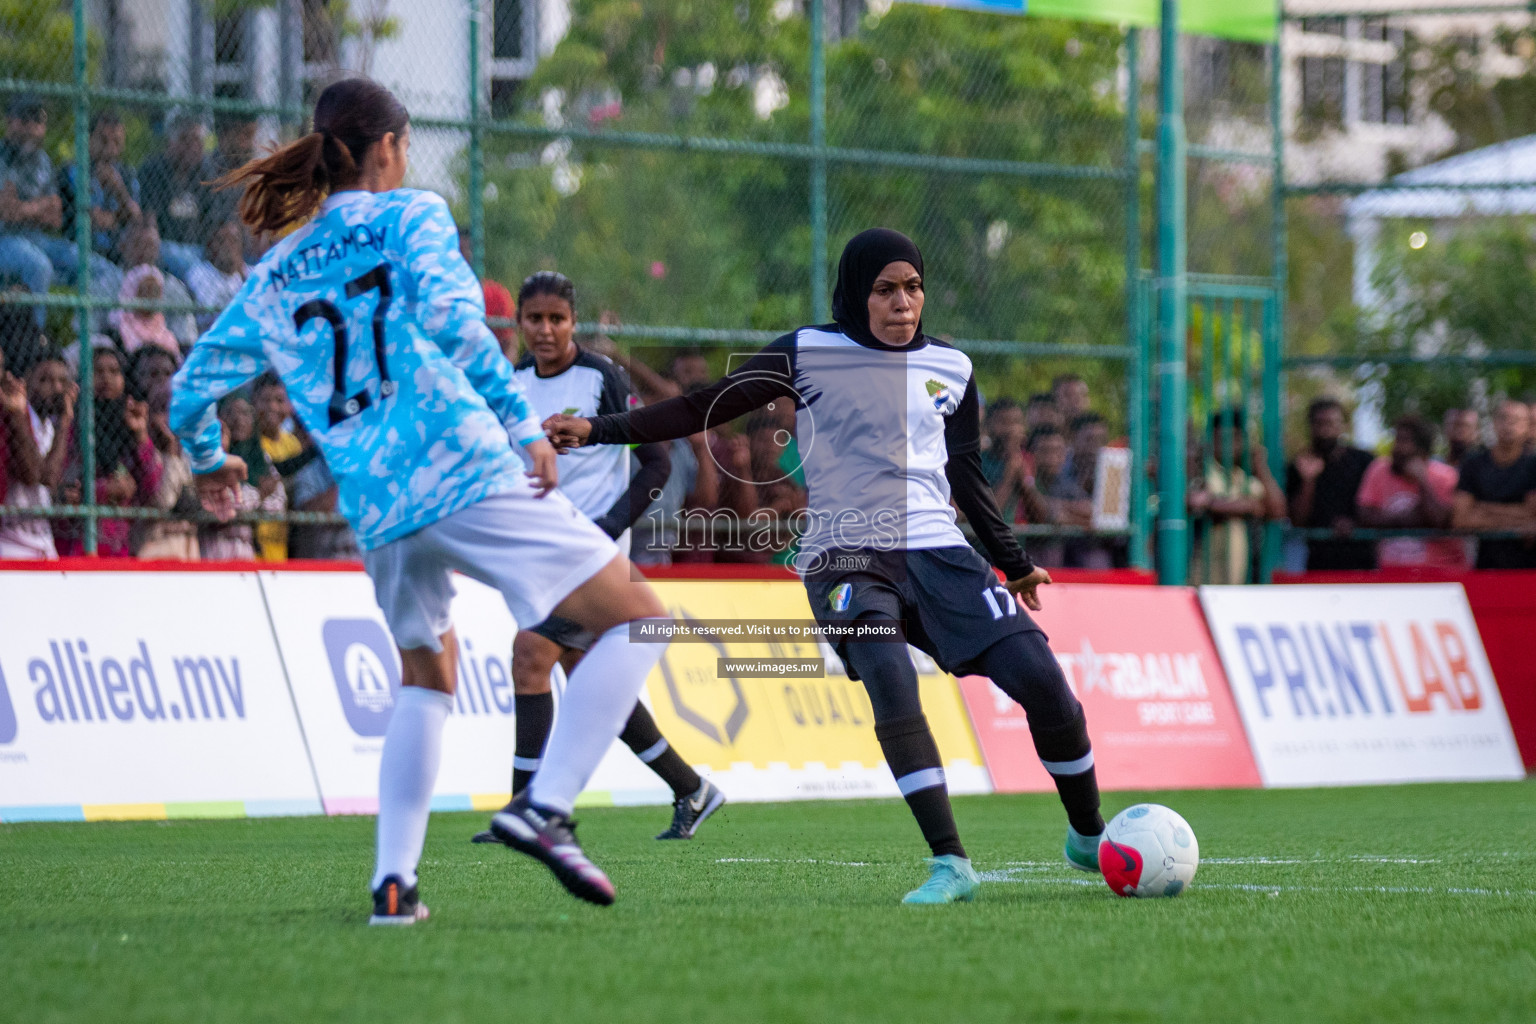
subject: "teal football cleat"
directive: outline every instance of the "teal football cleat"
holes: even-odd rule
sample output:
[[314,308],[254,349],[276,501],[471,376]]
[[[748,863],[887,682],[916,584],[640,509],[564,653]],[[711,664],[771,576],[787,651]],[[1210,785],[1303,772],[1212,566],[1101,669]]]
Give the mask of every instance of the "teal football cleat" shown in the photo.
[[974,900],[979,888],[979,879],[969,860],[955,855],[945,855],[926,859],[930,867],[930,875],[927,881],[904,897],[903,904],[946,904],[956,902],[968,902]]
[[1081,871],[1095,873],[1099,872],[1098,847],[1104,835],[1085,836],[1079,833],[1069,825],[1067,836],[1063,850],[1065,859],[1070,866]]

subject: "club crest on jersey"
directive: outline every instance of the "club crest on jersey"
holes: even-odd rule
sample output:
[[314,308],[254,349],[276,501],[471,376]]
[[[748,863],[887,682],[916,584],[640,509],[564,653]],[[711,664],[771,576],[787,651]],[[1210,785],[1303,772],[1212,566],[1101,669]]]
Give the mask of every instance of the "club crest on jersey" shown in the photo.
[[852,590],[851,584],[846,582],[838,585],[830,592],[828,599],[829,606],[833,612],[843,612],[847,610],[851,602]]
[[950,396],[949,386],[941,381],[930,378],[925,383],[926,390],[933,402],[935,409],[942,411]]

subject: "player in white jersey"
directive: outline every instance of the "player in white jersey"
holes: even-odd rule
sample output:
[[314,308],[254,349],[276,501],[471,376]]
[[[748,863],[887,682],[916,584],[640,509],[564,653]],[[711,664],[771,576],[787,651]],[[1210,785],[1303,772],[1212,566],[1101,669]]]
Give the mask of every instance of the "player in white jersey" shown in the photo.
[[403,676],[381,754],[373,924],[411,924],[427,915],[418,897],[417,871],[457,673],[450,573],[456,570],[498,589],[519,623],[537,623],[557,611],[599,637],[573,676],[541,770],[517,801],[493,817],[492,827],[507,844],[544,862],[571,893],[596,904],[613,902],[612,883],[582,853],[569,818],[575,798],[618,733],[663,647],[629,642],[629,623],[664,615],[662,605],[610,539],[557,491],[557,460],[487,325],[479,283],[462,257],[446,202],[435,194],[402,188],[409,142],[409,115],[388,90],[364,78],[330,85],[317,100],[312,134],[228,174],[221,184],[244,186],[240,216],[257,232],[287,235],[263,258],[232,303],[195,346],[175,380],[171,420],[190,457],[204,504],[227,519],[247,467],[222,450],[215,403],[270,367],[286,384],[295,414],[315,439],[339,485],[339,506],[356,533],[381,608],[399,648]]
[[[562,274],[545,271],[529,276],[517,294],[516,319],[527,354],[517,364],[514,375],[540,418],[560,413],[589,416],[623,412],[637,404],[626,373],[605,356],[583,349],[575,340],[575,292],[573,283]],[[665,484],[671,468],[667,445],[645,443],[633,449],[638,468],[631,474],[631,450],[624,446],[591,447],[564,452],[559,459],[560,490],[628,553],[630,530]],[[520,793],[539,766],[554,716],[551,671],[558,662],[569,676],[594,641],[591,631],[557,614],[517,633],[512,660],[516,731],[511,793]],[[725,803],[724,793],[702,777],[672,748],[643,703],[638,703],[618,738],[670,787],[673,795],[673,820],[656,839],[691,839],[700,825]],[[475,842],[498,841],[489,829],[472,837]]]
[[[979,884],[953,822],[939,751],[921,709],[915,670],[902,639],[930,654],[947,672],[984,675],[1025,708],[1037,753],[1055,781],[1070,822],[1064,852],[1069,864],[1086,871],[1097,870],[1097,845],[1104,828],[1086,720],[1039,628],[1017,603],[1039,610],[1038,587],[1051,581],[1047,572],[1034,566],[1003,522],[980,467],[979,397],[969,357],[922,332],[923,260],[915,244],[899,232],[875,228],[851,239],[841,257],[833,306],[836,323],[802,328],[780,338],[721,381],[702,390],[624,414],[587,418],[557,415],[544,423],[556,446],[651,442],[689,435],[784,397],[795,401],[796,434],[809,496],[797,562],[815,615],[823,625],[856,632],[833,643],[852,677],[863,679],[873,707],[876,733],[889,766],[932,851],[929,878],[903,902],[943,903],[974,899]],[[1005,584],[968,544],[956,524],[953,498],[1006,580]]]

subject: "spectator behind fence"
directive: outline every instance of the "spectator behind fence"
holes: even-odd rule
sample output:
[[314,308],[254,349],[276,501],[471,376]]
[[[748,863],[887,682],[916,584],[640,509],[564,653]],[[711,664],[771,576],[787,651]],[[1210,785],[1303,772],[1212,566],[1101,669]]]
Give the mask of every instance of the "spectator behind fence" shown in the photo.
[[[143,507],[158,492],[162,474],[162,463],[150,437],[147,404],[127,396],[124,361],[120,353],[111,347],[97,347],[92,354],[95,428],[95,496],[97,504],[126,507]],[[104,556],[130,557],[130,524],[125,520],[108,518],[97,521],[97,553]],[[77,440],[71,434],[71,448],[59,495],[65,504],[80,504],[83,497],[83,464]],[[55,541],[62,556],[84,554],[83,521],[70,519],[55,522]]]
[[1084,491],[1092,496],[1096,485],[1097,465],[1099,454],[1108,442],[1108,427],[1102,416],[1090,411],[1078,414],[1069,421],[1071,434],[1068,468]]
[[[126,129],[120,114],[110,109],[96,112],[92,117],[89,140],[90,176],[87,189],[93,250],[107,260],[121,261],[120,241],[123,231],[143,214],[138,201],[140,189],[137,177],[121,160],[126,144]],[[74,230],[77,165],[70,161],[61,168],[58,177],[58,189],[62,204],[63,233],[72,243]]]
[[1064,429],[1066,424],[1052,394],[1042,392],[1031,396],[1025,406],[1024,419],[1027,437],[1037,428],[1043,426],[1051,426],[1059,430]]
[[[257,508],[264,513],[279,514],[287,510],[287,495],[281,479],[267,457],[261,436],[257,430],[255,410],[249,401],[237,394],[228,396],[219,404],[219,414],[225,437],[225,450],[242,459],[248,468],[247,484],[257,491]],[[277,521],[264,521],[256,524],[254,530],[254,549],[256,556],[269,561],[281,560],[286,546],[286,525]],[[208,543],[217,545],[227,538],[215,530],[211,536],[205,536],[204,558],[235,558],[238,554],[209,554]],[[231,543],[238,543],[238,537],[230,534]],[[242,490],[242,506],[246,500]]]
[[[170,514],[188,516],[200,510],[201,504],[195,490],[190,462],[184,453],[179,440],[167,425],[171,391],[169,381],[162,381],[152,391],[147,400],[151,439],[160,458],[163,469],[158,489],[143,504]],[[133,547],[137,558],[149,560],[199,561],[200,557],[196,524],[189,519],[138,520],[133,529]]]
[[[1026,481],[1021,499],[1030,522],[1037,524],[1086,528],[1091,524],[1092,504],[1090,497],[1067,468],[1068,444],[1060,430],[1050,425],[1042,425],[1032,430],[1026,442],[1033,464],[1033,472]],[[1037,565],[1056,567],[1068,564],[1069,545],[1061,539],[1047,539],[1029,544],[1030,555]]]
[[[33,495],[43,476],[43,454],[34,435],[31,412],[25,383],[10,373],[0,355],[0,506],[12,503],[23,504]],[[0,536],[0,557],[30,557],[28,556],[6,556],[4,536]],[[12,491],[17,501],[12,502]]]
[[[339,489],[318,446],[314,444],[300,420],[293,419],[295,434],[301,445],[301,455],[275,466],[284,477],[291,508],[303,512],[336,514],[338,505]],[[351,528],[344,523],[338,524],[298,523],[289,527],[288,557],[292,559],[353,561],[362,559],[361,552]]]
[[[1455,495],[1452,522],[1456,529],[1527,532],[1536,529],[1536,457],[1525,452],[1531,429],[1528,406],[1512,398],[1499,402],[1493,416],[1495,442],[1492,448],[1479,450],[1468,456],[1462,465]],[[1516,569],[1536,567],[1536,554],[1529,539],[1479,539],[1475,568],[1480,569]]]
[[1051,395],[1064,423],[1069,426],[1079,416],[1089,412],[1090,406],[1089,388],[1085,380],[1075,372],[1058,375],[1052,382]]
[[[267,459],[275,468],[288,460],[294,459],[302,453],[303,447],[296,435],[286,428],[291,416],[291,407],[283,384],[274,374],[264,374],[256,383],[254,392],[256,423],[260,444]],[[262,525],[270,528],[258,532],[258,539],[262,541],[261,558],[266,561],[282,561],[288,558],[288,526],[282,522]]]
[[[182,348],[177,338],[168,327],[165,313],[159,310],[132,308],[121,308],[113,311],[110,320],[120,339],[123,349],[131,355],[148,346],[158,347],[173,355],[179,364]],[[165,298],[166,279],[162,271],[153,265],[140,264],[124,277],[118,296],[119,301],[128,302],[134,301],[159,302]]]
[[[1292,526],[1307,529],[1329,529],[1344,538],[1358,522],[1357,496],[1365,473],[1374,458],[1369,452],[1345,443],[1345,408],[1334,398],[1319,398],[1309,405],[1307,417],[1310,436],[1308,447],[1299,452],[1287,468],[1286,492]],[[1347,539],[1307,540],[1307,570],[1367,570],[1375,568],[1374,546],[1369,542]]]
[[227,218],[229,198],[216,193],[209,183],[219,176],[218,164],[205,153],[206,132],[202,122],[196,115],[184,114],[173,118],[168,129],[164,152],[148,159],[140,169],[141,204],[145,213],[155,219],[161,234],[161,266],[184,282],[194,266],[203,261],[204,250],[213,229]]
[[[36,323],[29,307],[16,304],[0,304],[0,349],[11,372],[24,378],[36,363],[51,350],[48,340]],[[0,285],[0,291],[12,290],[19,294],[25,294],[25,289],[18,288],[6,289]]]
[[[29,508],[49,508],[52,503],[52,493],[61,480],[74,426],[75,409],[79,390],[63,360],[54,355],[47,355],[33,364],[27,376],[26,389],[31,436],[42,461],[38,481],[28,486],[12,478],[7,491],[0,486],[0,505]],[[0,559],[54,559],[58,558],[51,521],[42,517],[18,517],[0,518]],[[0,364],[5,356],[0,352]]]
[[1024,449],[1026,434],[1024,411],[1011,399],[1001,398],[986,406],[984,448],[980,456],[983,474],[991,487],[1005,522],[1016,522],[1020,503],[1030,473]]
[[[1435,429],[1421,416],[1409,414],[1396,421],[1391,455],[1377,458],[1365,473],[1357,500],[1361,523],[1367,527],[1444,529],[1450,526],[1458,476],[1457,469],[1432,457]],[[1468,563],[1466,542],[1458,538],[1428,540],[1416,537],[1383,538],[1377,545],[1378,566],[1429,566],[1442,569],[1465,569]]]
[[[1283,519],[1286,514],[1286,498],[1269,470],[1266,450],[1254,444],[1251,459],[1247,455],[1248,441],[1245,409],[1216,410],[1211,416],[1212,456],[1204,473],[1192,473],[1187,508],[1196,523],[1196,533],[1192,547],[1192,578],[1197,582],[1216,584],[1242,584],[1249,580],[1252,567],[1252,527],[1263,522]],[[1246,464],[1255,467],[1252,476],[1242,467]],[[1225,462],[1227,451],[1233,453],[1230,465]]]
[[[199,533],[200,554],[204,561],[249,561],[255,558],[252,524],[235,521],[224,523],[204,524]],[[248,482],[240,486],[236,503],[236,513],[245,513],[263,508],[261,493]],[[224,450],[233,453],[233,441],[228,420],[221,418],[221,435]],[[222,418],[224,403],[221,403]],[[283,511],[281,505],[276,511]]]
[[252,269],[245,261],[243,246],[245,231],[238,221],[226,221],[213,232],[206,250],[207,261],[193,266],[186,282],[197,305],[208,307],[211,311],[197,314],[197,326],[200,331],[205,331],[242,288]]
[[[160,270],[161,239],[154,220],[147,216],[129,227],[122,244],[127,274],[118,278],[123,286],[110,293],[103,292],[93,279],[92,294],[106,294],[118,299],[135,298],[145,279],[155,276],[148,272],[154,270],[160,283],[160,302],[186,307],[194,304],[190,292],[182,280]],[[160,313],[181,351],[190,350],[198,335],[195,319],[189,311]],[[115,323],[125,311],[115,310],[108,320]],[[129,276],[137,282],[131,289],[126,286]]]
[[1446,445],[1446,463],[1459,470],[1467,456],[1481,447],[1481,423],[1478,410],[1470,408],[1454,408],[1446,411],[1443,422]]
[[[67,284],[76,281],[80,255],[63,219],[63,208],[52,163],[43,147],[48,121],[47,109],[35,96],[14,98],[9,105],[6,137],[0,144],[0,277],[16,281],[32,294],[46,294],[55,278]],[[92,276],[114,289],[122,273],[107,260],[94,253],[89,256]],[[45,324],[45,307],[35,306],[34,321],[40,330]]]

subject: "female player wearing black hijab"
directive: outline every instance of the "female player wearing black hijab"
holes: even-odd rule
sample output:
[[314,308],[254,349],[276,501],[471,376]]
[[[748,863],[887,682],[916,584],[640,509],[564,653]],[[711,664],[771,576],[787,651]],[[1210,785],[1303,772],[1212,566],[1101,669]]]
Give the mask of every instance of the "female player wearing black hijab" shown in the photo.
[[[1054,779],[1070,820],[1064,855],[1074,868],[1097,870],[1097,845],[1104,828],[1086,720],[1039,628],[1019,605],[1039,610],[1038,588],[1051,578],[1033,565],[1002,520],[979,464],[980,404],[969,358],[950,345],[922,334],[923,260],[912,240],[895,231],[874,228],[851,239],[841,257],[833,306],[835,324],[801,328],[780,338],[711,387],[637,410],[591,418],[553,416],[543,424],[556,447],[664,441],[722,424],[777,399],[793,398],[809,503],[797,563],[818,622],[839,629],[834,645],[852,677],[863,680],[873,705],[877,736],[890,768],[932,851],[930,878],[905,903],[944,903],[973,899],[979,884],[954,824],[939,752],[920,705],[916,672],[904,644],[877,639],[892,632],[932,656],[947,672],[984,675],[1025,708],[1038,755]],[[951,496],[1008,582],[1003,586],[956,526]]]

